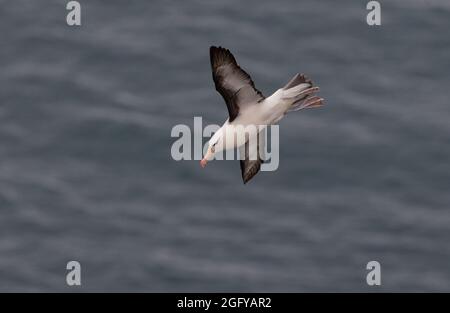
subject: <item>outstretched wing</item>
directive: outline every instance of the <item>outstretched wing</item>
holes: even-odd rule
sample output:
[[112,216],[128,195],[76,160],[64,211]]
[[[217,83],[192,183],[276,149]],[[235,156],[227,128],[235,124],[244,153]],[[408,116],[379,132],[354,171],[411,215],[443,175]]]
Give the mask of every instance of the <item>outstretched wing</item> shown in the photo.
[[229,122],[231,122],[237,117],[241,106],[246,104],[260,101],[265,98],[260,91],[255,88],[254,83],[249,75],[245,71],[240,68],[231,52],[226,48],[210,46],[210,57],[214,83],[217,91],[221,94],[225,101],[229,112]]
[[240,164],[242,177],[244,184],[245,184],[251,179],[259,172],[261,165],[264,161],[265,141],[265,129],[257,134],[257,139],[247,141],[244,146],[241,146],[239,151],[240,155],[244,155],[244,159],[240,160]]

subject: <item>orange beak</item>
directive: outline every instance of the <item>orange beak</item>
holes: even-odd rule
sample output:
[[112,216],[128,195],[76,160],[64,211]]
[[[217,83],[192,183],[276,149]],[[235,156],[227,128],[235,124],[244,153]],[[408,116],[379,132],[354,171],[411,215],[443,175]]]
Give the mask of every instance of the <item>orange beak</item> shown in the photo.
[[200,162],[201,167],[204,168],[207,164],[207,163],[211,158],[212,160],[213,155],[214,155],[212,151],[211,152],[211,147],[209,147],[207,151],[207,152],[204,157]]

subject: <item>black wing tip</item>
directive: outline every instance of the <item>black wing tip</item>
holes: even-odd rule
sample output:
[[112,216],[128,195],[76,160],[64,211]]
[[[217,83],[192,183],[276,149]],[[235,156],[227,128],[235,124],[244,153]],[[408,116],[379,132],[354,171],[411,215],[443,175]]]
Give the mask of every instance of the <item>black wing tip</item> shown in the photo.
[[244,185],[248,183],[258,172],[258,171],[254,173],[247,173],[244,175],[242,175],[242,178]]
[[235,59],[232,53],[227,49],[220,46],[210,46],[210,53],[211,65],[213,69],[214,69],[223,65],[232,63],[233,64],[237,64]]
[[224,52],[228,51],[229,53],[229,50],[225,48],[224,48],[221,46],[212,46],[214,45],[210,46],[210,52],[211,52],[226,51]]
[[241,168],[242,172],[242,177],[244,185],[246,184],[260,171],[261,161],[256,162],[258,163],[252,165],[248,168],[245,168],[245,164],[243,168]]

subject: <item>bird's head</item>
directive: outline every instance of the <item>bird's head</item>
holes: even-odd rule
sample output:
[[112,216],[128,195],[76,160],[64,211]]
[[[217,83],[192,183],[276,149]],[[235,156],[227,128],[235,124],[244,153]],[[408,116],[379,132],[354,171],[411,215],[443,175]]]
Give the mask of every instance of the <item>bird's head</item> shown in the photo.
[[203,168],[206,166],[207,162],[213,159],[216,153],[220,152],[224,150],[223,129],[224,128],[221,128],[212,136],[208,143],[208,147],[206,152],[203,158],[200,162],[200,164]]

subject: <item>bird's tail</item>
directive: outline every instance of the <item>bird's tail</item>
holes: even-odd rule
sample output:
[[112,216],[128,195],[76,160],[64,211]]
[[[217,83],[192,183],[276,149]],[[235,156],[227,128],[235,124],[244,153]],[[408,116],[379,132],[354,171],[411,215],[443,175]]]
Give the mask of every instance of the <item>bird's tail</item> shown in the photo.
[[323,105],[324,99],[314,95],[315,93],[319,91],[319,87],[315,87],[310,79],[305,76],[301,74],[296,74],[288,83],[287,85],[282,88],[283,92],[283,100],[289,101],[291,104],[291,106],[287,112],[300,110],[305,108],[309,108],[318,107]]

